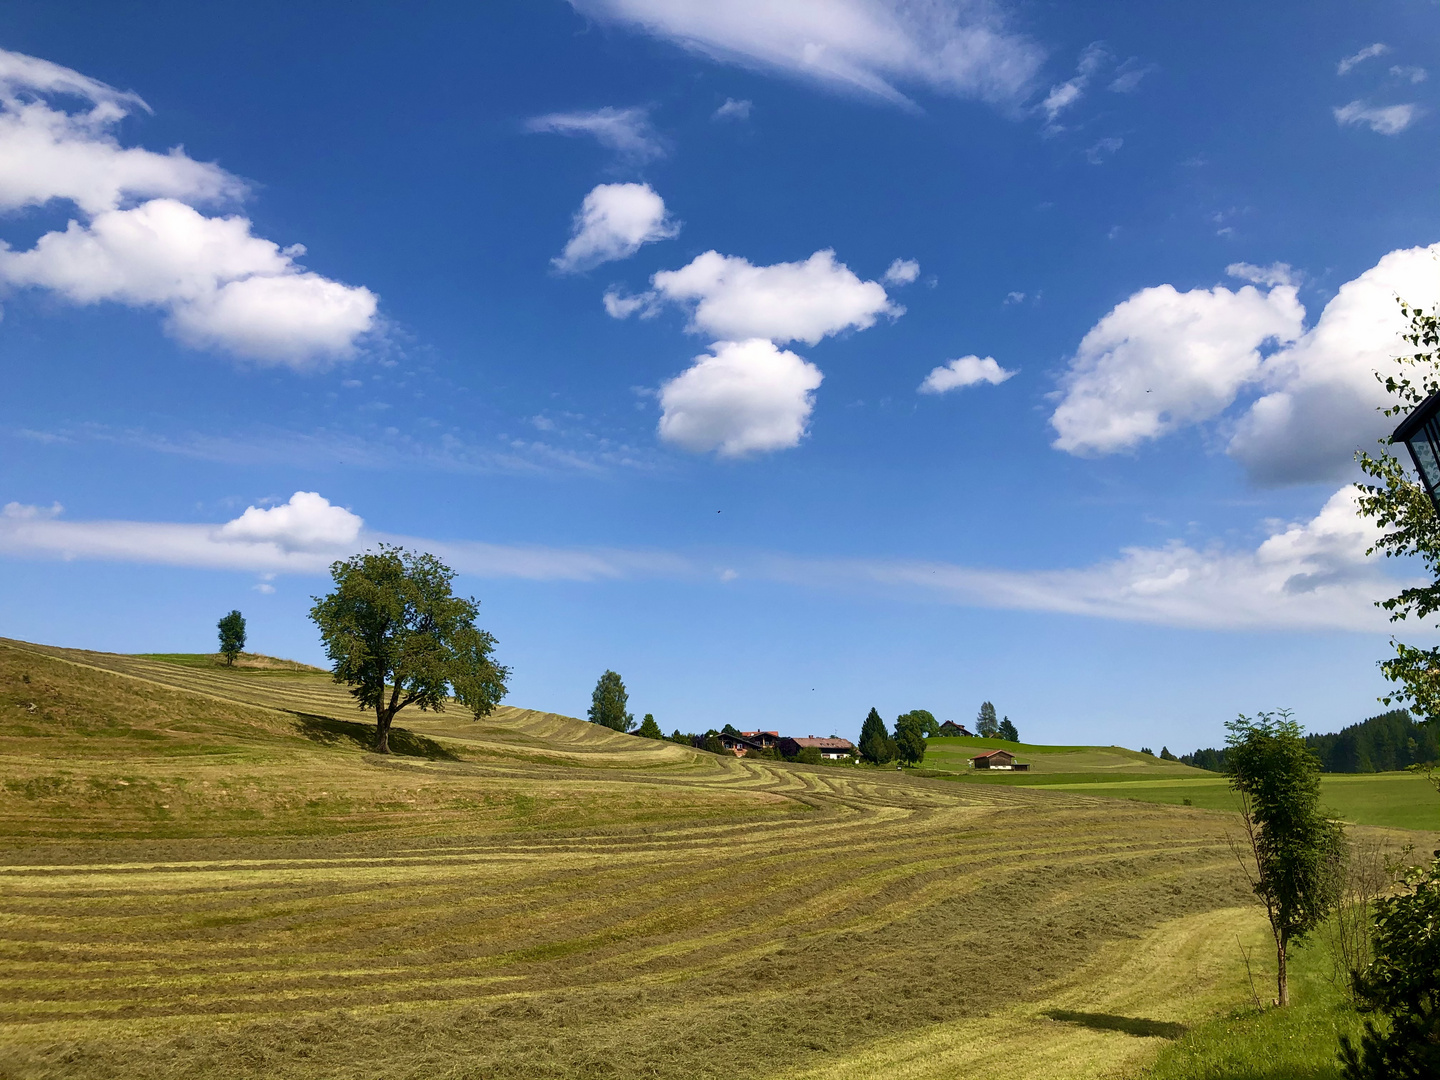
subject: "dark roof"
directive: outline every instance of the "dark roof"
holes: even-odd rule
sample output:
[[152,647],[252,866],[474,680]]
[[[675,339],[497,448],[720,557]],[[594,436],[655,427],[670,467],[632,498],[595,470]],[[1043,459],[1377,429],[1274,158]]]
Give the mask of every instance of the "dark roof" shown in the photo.
[[787,741],[792,742],[802,747],[813,747],[821,749],[839,749],[846,750],[854,748],[854,744],[846,739],[837,737],[819,738],[812,736],[808,737],[787,737]]

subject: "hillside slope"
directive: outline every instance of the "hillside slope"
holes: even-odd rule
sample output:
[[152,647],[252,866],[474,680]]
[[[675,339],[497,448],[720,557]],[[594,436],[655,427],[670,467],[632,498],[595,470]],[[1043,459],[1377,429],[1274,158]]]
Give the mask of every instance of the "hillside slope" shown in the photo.
[[[0,1076],[22,1080],[61,1078],[475,1078],[861,1076],[902,1042],[978,1077],[1023,1077],[1028,1059],[992,1053],[997,1015],[1044,1054],[1056,1079],[1141,1063],[1162,1038],[1052,1018],[1143,1007],[1179,1024],[1229,993],[1225,965],[1198,960],[1210,935],[1257,930],[1231,856],[1210,813],[1036,790],[958,784],[877,770],[809,768],[722,758],[600,731],[573,719],[517,710],[479,725],[455,716],[413,725],[399,755],[368,754],[345,699],[320,676],[205,671],[181,664],[0,643]],[[1151,986],[1144,1006],[1125,986]]]
[[[984,780],[1017,783],[1055,783],[1062,779],[1072,782],[1119,780],[1204,778],[1214,775],[1203,770],[1116,746],[1072,746],[1014,743],[1003,740],[974,737],[935,737],[928,740],[923,766],[935,772],[969,776]],[[969,760],[980,752],[994,749],[1007,749],[1031,766],[1026,773],[978,774],[970,768]]]

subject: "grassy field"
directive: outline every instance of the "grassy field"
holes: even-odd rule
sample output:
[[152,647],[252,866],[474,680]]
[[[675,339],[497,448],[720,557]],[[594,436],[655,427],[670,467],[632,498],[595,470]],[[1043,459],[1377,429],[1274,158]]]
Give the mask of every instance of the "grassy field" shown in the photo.
[[967,784],[894,772],[739,760],[625,736],[556,714],[507,707],[478,724],[458,714],[402,716],[389,759],[366,752],[372,728],[326,675],[276,666],[221,668],[203,658],[124,657],[0,642],[0,1077],[10,1080],[213,1077],[450,1079],[575,1077],[746,1078],[1130,1076],[1193,1025],[1244,1002],[1237,941],[1262,942],[1264,931],[1223,838],[1225,818],[1208,810],[1095,797],[1085,790]]
[[[931,739],[923,765],[927,774],[974,784],[1048,788],[1129,800],[1231,811],[1239,809],[1236,799],[1224,776],[1116,747],[1035,746],[974,738]],[[1440,831],[1440,794],[1423,775],[1404,772],[1364,774],[1323,774],[1321,795],[1328,810],[1339,819],[1352,824],[1430,832]],[[1028,773],[980,772],[968,768],[968,760],[980,749],[1007,747],[1033,766]]]

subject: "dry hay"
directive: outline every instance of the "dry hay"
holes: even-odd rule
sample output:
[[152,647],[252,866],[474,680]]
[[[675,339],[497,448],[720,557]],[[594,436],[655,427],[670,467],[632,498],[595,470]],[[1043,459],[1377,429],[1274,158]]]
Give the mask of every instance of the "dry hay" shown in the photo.
[[[455,716],[409,724],[411,754],[381,760],[356,746],[345,696],[322,678],[278,672],[216,673],[145,661],[0,643],[0,745],[8,778],[0,798],[0,957],[0,1077],[335,1077],[760,1077],[784,1074],[871,1075],[859,1067],[896,1044],[931,1045],[939,1062],[1019,1010],[1075,999],[1077,973],[1124,964],[1165,984],[1193,973],[1153,959],[1160,926],[1228,923],[1245,895],[1213,814],[1025,789],[962,786],[871,771],[736,761],[618,735],[566,718],[514,709],[476,726]],[[1049,1019],[1049,1029],[1101,1039],[1093,1030]]]

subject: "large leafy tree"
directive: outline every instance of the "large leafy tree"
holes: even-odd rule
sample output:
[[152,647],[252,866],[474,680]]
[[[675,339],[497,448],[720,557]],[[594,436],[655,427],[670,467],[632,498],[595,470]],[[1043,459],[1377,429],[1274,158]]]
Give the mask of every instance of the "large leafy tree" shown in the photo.
[[930,711],[922,709],[914,709],[897,717],[896,724],[897,732],[902,724],[912,723],[916,725],[921,732],[923,737],[932,737],[939,734],[939,723]]
[[451,695],[478,719],[489,714],[504,696],[509,670],[492,662],[495,637],[476,627],[477,601],[452,595],[453,571],[433,555],[380,544],[379,549],[333,563],[330,569],[335,589],[324,597],[315,597],[310,616],[320,629],[335,681],[348,685],[360,708],[374,710],[377,724],[376,752],[389,753],[388,736],[395,714],[413,704],[424,710],[443,711]]
[[[1425,618],[1440,609],[1440,522],[1425,490],[1391,448],[1387,437],[1374,455],[1361,450],[1356,457],[1361,468],[1375,483],[1360,485],[1358,508],[1361,516],[1373,519],[1383,533],[1367,554],[1379,551],[1391,557],[1419,557],[1431,580],[1429,584],[1408,587],[1379,604],[1390,613],[1391,622]],[[1395,371],[1375,374],[1394,401],[1382,411],[1391,418],[1407,413],[1432,393],[1440,391],[1440,316],[1401,302],[1401,314],[1410,321],[1404,339],[1415,351],[1397,358]],[[1427,721],[1440,718],[1440,647],[1422,648],[1391,640],[1396,654],[1380,664],[1383,673],[1397,688],[1383,699],[1384,703],[1408,705]]]
[[1440,1076],[1440,858],[1425,867],[1412,867],[1401,876],[1402,892],[1377,900],[1372,963],[1353,978],[1363,1010],[1384,1015],[1390,1022],[1381,1029],[1368,1019],[1358,1047],[1342,1036],[1341,1053],[1346,1076],[1354,1080],[1418,1080]]
[[995,707],[991,702],[987,701],[981,705],[977,718],[977,732],[980,737],[993,738],[998,734],[998,722]]
[[1226,762],[1232,788],[1240,795],[1243,822],[1254,869],[1251,885],[1266,909],[1277,953],[1277,1003],[1283,1006],[1289,1003],[1287,960],[1291,944],[1304,938],[1326,918],[1338,897],[1345,842],[1340,824],[1327,818],[1319,807],[1319,761],[1306,745],[1300,726],[1284,711],[1239,718],[1228,723]]
[[872,708],[863,723],[858,748],[861,758],[872,764],[881,764],[895,759],[898,749],[895,742],[890,736],[885,724],[876,709]]
[[894,741],[899,759],[906,764],[919,764],[923,759],[926,747],[926,736],[924,720],[913,711],[896,718]]
[[233,610],[218,621],[219,651],[224,656],[227,666],[233,666],[235,660],[243,650],[246,642],[246,622],[240,611]]
[[591,722],[622,732],[629,732],[634,725],[634,716],[627,712],[628,694],[619,674],[608,669],[600,677],[592,694],[592,703],[587,715]]

